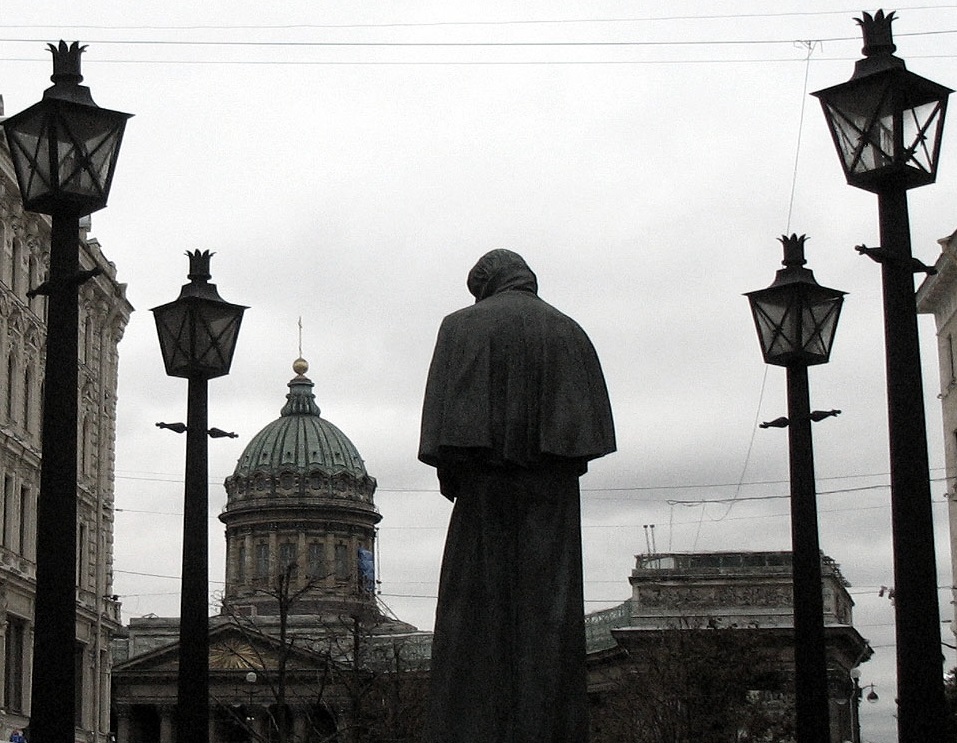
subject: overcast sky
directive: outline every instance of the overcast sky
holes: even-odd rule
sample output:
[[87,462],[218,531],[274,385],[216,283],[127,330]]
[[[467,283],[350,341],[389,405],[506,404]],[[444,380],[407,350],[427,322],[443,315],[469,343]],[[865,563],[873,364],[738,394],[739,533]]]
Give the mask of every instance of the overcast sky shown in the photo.
[[[438,495],[433,470],[415,461],[421,396],[436,331],[442,316],[468,303],[466,272],[487,249],[506,246],[522,254],[539,276],[541,296],[582,323],[603,362],[616,418],[619,452],[595,463],[582,482],[587,610],[610,606],[629,597],[628,576],[652,523],[658,551],[789,549],[786,430],[756,430],[756,423],[785,414],[784,370],[763,365],[743,292],[765,287],[781,264],[780,234],[807,233],[809,266],[822,284],[849,291],[831,364],[810,370],[812,407],[844,411],[814,427],[823,550],[841,564],[856,603],[855,623],[877,652],[861,681],[875,684],[882,701],[863,710],[865,740],[893,740],[894,608],[878,591],[893,584],[879,267],[853,251],[854,244],[878,245],[877,197],[846,186],[817,102],[807,93],[848,79],[861,48],[857,6],[832,0],[710,3],[556,2],[215,2],[111,3],[4,0],[0,6],[0,85],[8,116],[39,100],[52,70],[45,42],[77,39],[89,45],[82,69],[98,105],[135,114],[128,126],[108,209],[93,215],[93,228],[136,309],[121,345],[116,497],[115,590],[122,596],[124,616],[177,615],[184,439],[154,427],[154,422],[185,420],[186,383],[164,375],[149,308],[175,298],[187,272],[186,249],[212,249],[212,278],[228,301],[249,305],[230,377],[210,382],[210,424],[241,435],[210,442],[212,594],[222,588],[224,539],[217,515],[226,501],[222,484],[250,437],[279,414],[298,351],[297,318],[303,322],[302,348],[323,414],[353,440],[379,484],[381,598],[401,619],[431,629],[438,571],[450,504]],[[899,6],[894,38],[911,71],[956,88],[957,4],[913,1]],[[937,240],[957,229],[957,130],[950,119],[938,182],[909,195],[915,253],[929,264],[937,258]],[[934,322],[921,319],[941,587],[950,586]],[[950,592],[941,590],[942,613],[949,620]]]

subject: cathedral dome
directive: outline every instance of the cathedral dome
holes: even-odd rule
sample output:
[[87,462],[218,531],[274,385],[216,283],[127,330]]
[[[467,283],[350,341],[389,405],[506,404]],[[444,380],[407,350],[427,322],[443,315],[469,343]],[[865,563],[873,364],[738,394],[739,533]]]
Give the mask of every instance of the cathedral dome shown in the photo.
[[297,605],[285,607],[292,614],[307,614],[332,610],[347,613],[355,608],[374,605],[374,575],[372,571],[376,526],[381,518],[373,499],[376,486],[354,444],[340,429],[320,416],[311,381],[305,376],[309,365],[301,358],[292,365],[296,375],[288,384],[289,390],[279,418],[268,424],[250,440],[225,484],[227,503],[219,518],[226,527],[227,567],[224,603],[246,613],[273,615],[280,610],[276,592],[294,591]]
[[320,473],[331,476],[343,473],[362,480],[368,476],[362,459],[354,445],[340,429],[320,416],[320,411],[312,391],[313,383],[304,375],[309,365],[301,358],[293,366],[298,375],[288,383],[287,401],[281,412],[281,417],[264,427],[250,442],[240,457],[233,473],[233,477],[250,477],[256,473],[271,474],[282,472],[293,472],[300,474]]
[[313,382],[304,375],[309,366],[305,360],[297,359],[293,366],[296,375],[288,384],[289,391],[279,418],[267,425],[253,437],[240,457],[233,473],[225,482],[228,497],[226,511],[236,513],[250,509],[275,508],[301,503],[335,505],[339,508],[354,509],[375,513],[374,522],[379,518],[372,500],[377,481],[368,475],[363,461],[354,444],[340,429],[322,417],[313,392]]

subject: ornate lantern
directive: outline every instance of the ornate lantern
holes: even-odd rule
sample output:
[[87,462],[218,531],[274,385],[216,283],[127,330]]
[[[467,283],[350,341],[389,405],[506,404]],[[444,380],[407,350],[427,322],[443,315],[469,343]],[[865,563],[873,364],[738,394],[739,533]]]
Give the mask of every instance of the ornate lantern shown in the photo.
[[935,182],[946,107],[950,89],[908,71],[903,60],[895,56],[891,29],[894,13],[879,11],[873,16],[865,12],[857,22],[861,25],[864,39],[863,58],[856,63],[854,74],[847,82],[813,93],[820,101],[848,183],[853,186],[877,193],[888,186],[907,189]]
[[229,303],[220,297],[215,284],[208,283],[210,278],[209,265],[212,252],[195,250],[187,253],[190,260],[189,284],[184,285],[177,300],[152,309],[156,325],[167,375],[177,377],[210,379],[228,374],[236,344],[243,313],[246,307]]
[[69,46],[61,40],[58,47],[48,45],[53,55],[54,73],[50,78],[55,84],[46,90],[41,101],[4,121],[3,125],[25,209],[44,214],[64,213],[81,216],[105,208],[126,122],[132,115],[98,107],[93,101],[88,87],[81,85],[80,56],[85,48],[74,42]]
[[778,270],[774,282],[767,288],[747,293],[765,362],[781,366],[822,364],[828,361],[845,292],[820,286],[816,281],[811,270],[805,268],[804,245],[807,236],[794,234],[779,238],[784,247],[783,269]]

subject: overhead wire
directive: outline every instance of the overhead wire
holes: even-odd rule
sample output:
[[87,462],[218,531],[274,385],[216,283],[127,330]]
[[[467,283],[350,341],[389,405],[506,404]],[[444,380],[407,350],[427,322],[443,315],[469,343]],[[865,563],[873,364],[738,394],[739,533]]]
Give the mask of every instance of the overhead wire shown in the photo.
[[[653,23],[683,21],[740,20],[746,19],[829,16],[850,14],[860,12],[858,7],[841,9],[762,12],[693,14],[694,15],[628,16],[589,18],[521,19],[491,20],[344,23],[248,24],[139,24],[135,25],[113,24],[68,24],[70,28],[101,30],[286,30],[313,29],[358,29],[513,26],[589,24]],[[898,12],[946,10],[957,8],[954,4],[937,5],[895,6]],[[1,23],[0,28],[43,29],[61,28],[67,25]]]

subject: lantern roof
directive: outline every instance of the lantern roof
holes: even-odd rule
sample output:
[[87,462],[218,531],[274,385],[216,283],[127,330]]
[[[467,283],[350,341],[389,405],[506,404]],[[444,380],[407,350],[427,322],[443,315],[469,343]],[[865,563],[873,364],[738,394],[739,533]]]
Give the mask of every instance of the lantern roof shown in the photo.
[[896,17],[894,11],[885,14],[883,10],[879,10],[873,15],[863,11],[862,18],[854,19],[861,27],[864,44],[862,51],[864,57],[855,63],[855,70],[851,80],[864,76],[892,70],[907,70],[904,60],[895,56],[896,46],[893,41],[891,24]]
[[76,40],[68,46],[65,41],[60,40],[58,46],[51,44],[46,45],[48,49],[52,54],[54,71],[50,78],[54,85],[43,92],[43,98],[68,101],[89,106],[95,106],[89,87],[78,84],[84,79],[81,73],[81,54],[87,49],[86,45],[81,46]]
[[812,270],[805,268],[806,262],[804,246],[808,236],[795,234],[784,235],[779,238],[784,250],[784,256],[782,262],[783,268],[777,270],[774,281],[767,289],[793,284],[801,284],[818,285]]

